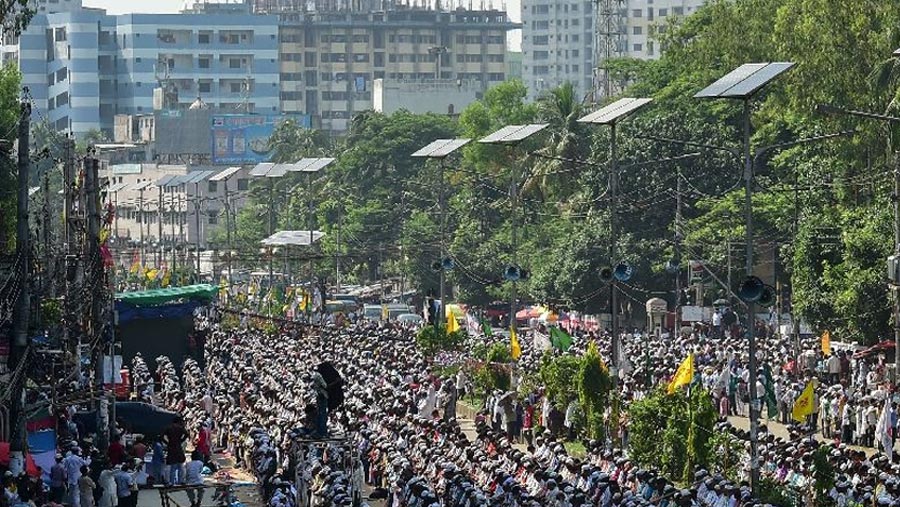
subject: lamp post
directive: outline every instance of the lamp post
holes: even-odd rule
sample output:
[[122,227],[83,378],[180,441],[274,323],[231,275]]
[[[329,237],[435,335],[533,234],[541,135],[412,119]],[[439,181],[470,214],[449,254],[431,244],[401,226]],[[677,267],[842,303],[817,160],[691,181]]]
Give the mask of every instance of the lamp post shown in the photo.
[[[751,476],[754,492],[758,486],[759,473],[758,442],[756,433],[758,426],[759,409],[755,406],[756,400],[756,349],[755,338],[752,325],[754,321],[753,301],[745,301],[747,313],[747,336],[750,353],[750,367],[749,392],[751,400]],[[751,156],[744,159],[749,162],[749,169],[744,171],[745,187],[745,208],[752,200],[752,177],[763,155],[774,150],[854,135],[856,131],[845,131],[799,139],[791,142],[779,143],[759,148],[751,152]],[[642,136],[647,138],[678,145],[729,152],[738,158],[743,152],[725,147],[652,136]],[[745,212],[745,226],[748,233],[745,237],[745,241],[749,245],[748,250],[752,253],[753,234],[752,229],[752,209],[747,208]],[[747,265],[747,276],[752,276],[752,257]],[[750,184],[746,185],[748,174],[750,178]]]
[[[618,175],[617,128],[618,122],[650,104],[653,100],[649,98],[623,98],[579,119],[579,123],[609,126],[610,132],[609,155],[610,238],[609,243],[609,260],[611,266],[617,266],[617,240],[618,236],[616,215],[618,210]],[[617,279],[615,273],[610,282],[611,348],[611,360],[610,377],[614,389],[618,389],[618,377],[620,349],[619,336]],[[619,410],[618,403],[618,397],[613,397],[612,414],[613,421],[612,430],[615,439],[618,439]]]
[[[516,335],[517,326],[516,319],[517,295],[517,283],[522,274],[517,263],[518,235],[517,223],[519,172],[518,168],[511,168],[512,177],[510,184],[511,219],[511,253],[510,258],[512,271],[518,275],[509,279],[511,283],[510,300],[510,336]],[[534,135],[548,127],[548,124],[531,124],[527,125],[516,125],[504,127],[477,142],[482,144],[501,145],[512,148]]]
[[[438,160],[439,164],[438,189],[439,193],[440,223],[439,235],[440,253],[439,262],[441,266],[439,270],[439,293],[438,300],[440,301],[443,318],[446,319],[446,308],[444,297],[446,273],[446,268],[444,261],[446,254],[445,230],[446,226],[446,196],[444,180],[445,164],[448,157],[471,141],[471,139],[460,138],[458,139],[439,139],[414,152],[410,157]],[[435,315],[435,328],[439,327],[442,320]],[[401,283],[401,303],[403,298]],[[401,258],[402,256],[402,244],[401,246]]]

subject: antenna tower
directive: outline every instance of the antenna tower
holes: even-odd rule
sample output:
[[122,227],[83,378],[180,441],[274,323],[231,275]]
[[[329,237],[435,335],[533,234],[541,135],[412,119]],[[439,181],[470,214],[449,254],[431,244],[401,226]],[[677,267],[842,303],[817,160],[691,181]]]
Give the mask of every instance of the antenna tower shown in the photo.
[[594,90],[592,103],[598,103],[611,98],[616,91],[605,62],[609,59],[623,56],[625,48],[624,35],[625,28],[626,4],[625,0],[594,0],[595,6],[595,28],[594,61],[596,66],[594,70]]

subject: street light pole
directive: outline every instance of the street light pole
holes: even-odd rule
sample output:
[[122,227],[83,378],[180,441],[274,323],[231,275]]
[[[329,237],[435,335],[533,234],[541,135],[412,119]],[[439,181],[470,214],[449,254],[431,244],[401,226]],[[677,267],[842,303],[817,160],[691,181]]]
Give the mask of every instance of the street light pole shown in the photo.
[[[757,396],[757,347],[755,339],[755,322],[754,305],[753,301],[748,301],[746,308],[746,319],[749,356],[748,373],[750,416],[751,472],[751,484],[754,488],[758,487],[760,470],[759,463],[758,440],[759,410]],[[746,276],[750,277],[753,273],[753,230],[752,201],[754,164],[755,160],[751,154],[751,110],[749,97],[744,98],[743,143],[745,193],[744,200],[745,228]]]

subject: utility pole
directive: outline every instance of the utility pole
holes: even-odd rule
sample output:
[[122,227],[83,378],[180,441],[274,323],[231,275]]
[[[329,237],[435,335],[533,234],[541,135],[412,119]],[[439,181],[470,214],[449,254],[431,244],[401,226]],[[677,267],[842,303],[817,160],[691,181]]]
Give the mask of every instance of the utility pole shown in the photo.
[[138,220],[140,239],[140,266],[143,268],[145,261],[145,240],[143,223],[145,219],[144,212],[144,187],[142,186],[139,191],[139,209],[138,214],[139,220]]
[[681,324],[681,268],[682,264],[681,247],[681,243],[683,238],[682,227],[682,181],[680,167],[676,167],[676,202],[675,225],[674,251],[675,255],[675,332],[680,334]]
[[156,259],[157,257],[157,267],[161,267],[163,260],[163,219],[164,215],[163,198],[163,185],[159,185],[158,188],[157,217],[158,224],[157,225],[157,246],[158,244]]
[[[100,344],[103,340],[103,323],[102,307],[105,299],[101,296],[107,285],[100,282],[104,277],[103,266],[100,257],[100,214],[99,210],[100,198],[98,177],[99,161],[92,157],[86,157],[83,161],[85,180],[87,237],[85,243],[85,257],[87,261],[87,273],[91,281],[90,310],[88,321],[88,337],[91,344]],[[109,423],[107,399],[105,394],[98,397],[96,407],[97,411],[98,449],[105,449],[109,444]],[[94,355],[94,379],[98,390],[102,389],[105,383],[104,366],[105,348],[97,346]]]
[[232,237],[230,221],[230,207],[228,183],[228,179],[227,177],[223,179],[224,191],[224,207],[225,213],[226,239],[228,252],[227,259],[228,285],[228,295],[230,297],[233,280],[232,276],[233,256]]
[[201,212],[200,183],[198,180],[195,184],[195,194],[194,198],[195,212],[196,238],[195,250],[196,260],[196,279],[199,284],[201,276],[200,254],[201,238],[201,220],[200,216]]
[[[79,283],[80,260],[77,250],[77,237],[79,228],[75,214],[76,202],[74,155],[75,150],[74,139],[67,137],[63,170],[64,212],[64,222],[63,226],[65,253],[64,318],[63,335],[64,346],[72,352],[77,361],[80,338],[77,338],[77,329],[75,325],[78,320],[75,308],[76,293]],[[80,362],[76,362],[75,368],[78,373],[77,378],[81,381]]]
[[28,330],[30,319],[30,286],[31,272],[28,218],[30,161],[29,154],[29,141],[31,105],[23,101],[20,105],[21,114],[18,132],[17,218],[16,253],[16,270],[20,288],[14,309],[12,345],[9,363],[13,365],[12,384],[10,388],[10,469],[16,478],[24,470],[25,430],[25,421],[24,406],[26,369],[28,364]]
[[343,214],[343,207],[341,201],[338,204],[338,218],[337,229],[336,244],[337,244],[335,256],[336,284],[336,294],[341,294],[341,233]]
[[55,297],[54,278],[51,268],[52,264],[51,230],[49,184],[49,171],[46,171],[43,178],[42,185],[43,200],[42,219],[43,226],[42,231],[43,249],[42,253],[43,279],[43,289],[45,297]]

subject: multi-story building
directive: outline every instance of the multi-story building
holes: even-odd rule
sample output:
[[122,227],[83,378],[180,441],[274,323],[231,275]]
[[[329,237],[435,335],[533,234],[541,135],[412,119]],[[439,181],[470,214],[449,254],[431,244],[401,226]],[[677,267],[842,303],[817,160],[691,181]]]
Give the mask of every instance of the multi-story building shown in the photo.
[[[127,184],[123,189],[112,193],[110,199],[115,204],[116,214],[113,224],[113,238],[120,238],[119,244],[138,243],[142,237],[145,245],[164,246],[175,244],[195,245],[199,239],[200,248],[212,248],[209,237],[217,231],[224,237],[226,220],[225,215],[225,202],[226,182],[231,221],[246,202],[246,192],[249,187],[249,167],[242,168],[226,180],[214,181],[207,177],[197,183],[161,188],[155,183],[170,175],[177,176],[204,171],[219,173],[223,171],[223,167],[134,163],[109,165],[102,175],[113,189],[115,184]],[[150,183],[142,191],[134,190],[138,183]]]
[[278,32],[276,17],[240,13],[134,14],[111,16],[100,10],[81,9],[68,12],[36,15],[19,40],[16,54],[23,77],[23,85],[28,87],[37,107],[58,130],[68,130],[80,136],[96,128],[112,136],[115,115],[149,113],[154,109],[155,89],[157,101],[170,108],[185,108],[201,95],[205,102],[223,111],[279,113]]
[[356,112],[373,109],[373,81],[382,78],[385,84],[396,82],[447,80],[459,81],[484,89],[506,79],[506,34],[519,25],[510,22],[505,12],[498,10],[460,10],[446,11],[406,6],[402,9],[377,11],[303,12],[282,11],[279,15],[281,27],[281,108],[284,113],[304,113],[320,118],[320,128],[338,132],[346,130],[349,120]]
[[[522,0],[523,35],[523,79],[533,99],[544,91],[568,82],[572,82],[581,97],[588,98],[594,87],[594,69],[598,67],[596,60],[596,34],[597,14],[595,1],[580,1]],[[655,40],[657,34],[664,32],[670,19],[688,15],[704,4],[706,0],[617,0],[614,13],[613,32],[618,44],[616,55],[644,59],[659,58],[660,50]]]
[[29,0],[29,8],[38,14],[46,14],[60,12],[67,12],[82,9],[82,0]]
[[[389,85],[430,80],[460,82],[462,87],[483,90],[508,78],[506,55],[507,31],[517,28],[504,11],[488,7],[478,10],[408,4],[401,0],[317,0],[314,4],[292,0],[249,0],[239,3],[195,2],[180,14],[133,14],[113,16],[100,9],[76,8],[38,14],[18,41],[6,41],[2,58],[17,60],[38,112],[58,130],[68,130],[80,136],[96,128],[113,137],[116,115],[146,115],[155,110],[182,110],[199,98],[217,113],[300,114],[311,116],[313,126],[334,132],[345,131],[353,114],[374,108],[373,83],[379,78]],[[34,0],[47,3],[48,9],[54,0]],[[76,5],[79,0],[58,0]]]

